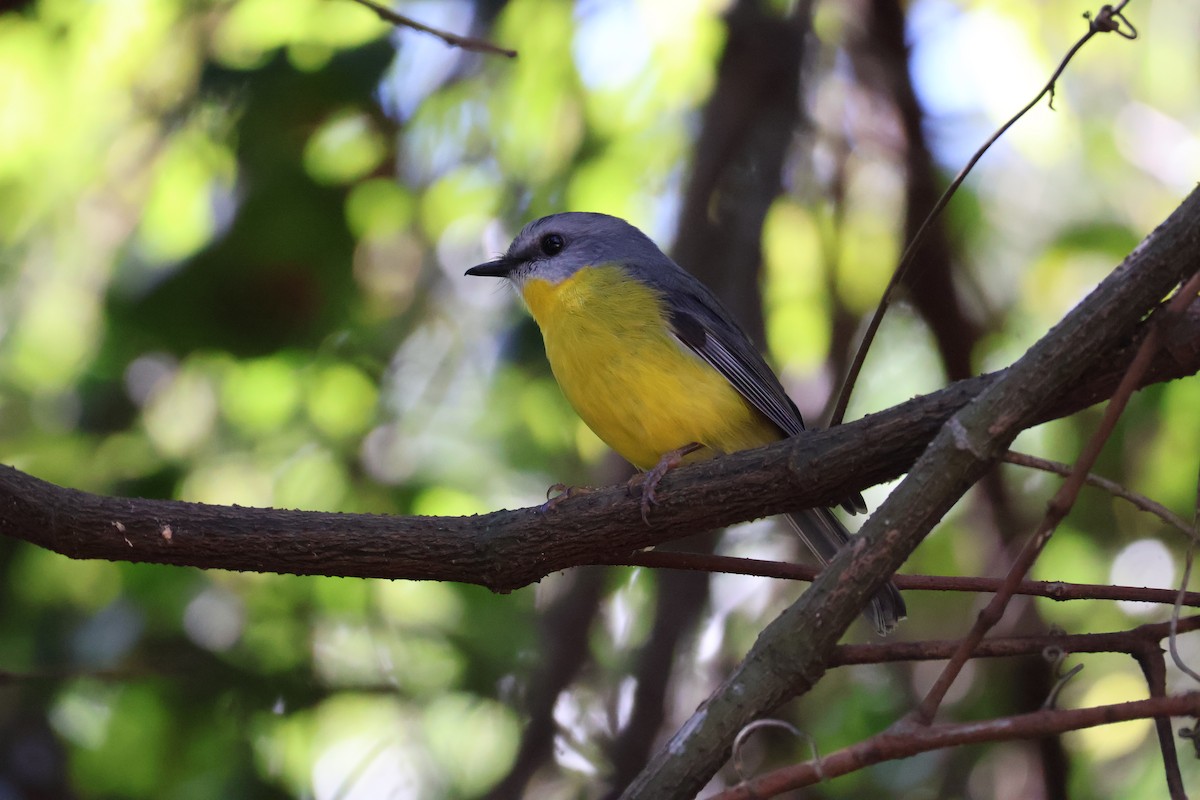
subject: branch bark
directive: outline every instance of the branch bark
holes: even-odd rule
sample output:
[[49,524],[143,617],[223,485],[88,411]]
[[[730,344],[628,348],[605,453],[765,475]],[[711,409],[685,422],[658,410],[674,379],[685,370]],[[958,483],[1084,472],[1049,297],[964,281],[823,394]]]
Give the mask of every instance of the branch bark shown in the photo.
[[[845,495],[894,478],[906,471],[948,418],[1009,374],[1004,371],[967,380],[849,424],[672,471],[663,481],[650,527],[641,522],[638,502],[621,485],[567,499],[547,514],[535,507],[470,517],[404,517],[252,508],[108,497],[56,486],[11,468],[0,466],[0,533],[72,557],[276,573],[459,581],[507,593],[553,572],[580,565],[612,562],[615,554],[626,554],[696,532],[800,508],[832,503]],[[1069,415],[1096,402],[1114,387],[1140,339],[1140,332],[1107,349],[1101,366],[1058,396],[1034,421]],[[1183,323],[1172,328],[1170,342],[1158,356],[1146,383],[1175,379],[1200,372],[1200,310],[1193,308]]]

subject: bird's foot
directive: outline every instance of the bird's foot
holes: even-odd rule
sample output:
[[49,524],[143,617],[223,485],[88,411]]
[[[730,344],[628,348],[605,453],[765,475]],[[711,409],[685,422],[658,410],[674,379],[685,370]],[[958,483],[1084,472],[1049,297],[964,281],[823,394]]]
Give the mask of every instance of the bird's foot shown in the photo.
[[645,473],[633,476],[627,484],[628,491],[632,496],[635,488],[640,488],[641,496],[641,515],[644,522],[649,525],[649,513],[652,505],[657,505],[656,489],[661,480],[668,472],[681,464],[686,456],[702,448],[702,444],[693,442],[680,448],[669,451],[662,456],[656,465]]
[[573,497],[594,492],[596,488],[585,486],[571,486],[561,483],[555,483],[548,487],[546,494],[547,501],[539,507],[539,512],[546,513],[552,511],[562,502]]

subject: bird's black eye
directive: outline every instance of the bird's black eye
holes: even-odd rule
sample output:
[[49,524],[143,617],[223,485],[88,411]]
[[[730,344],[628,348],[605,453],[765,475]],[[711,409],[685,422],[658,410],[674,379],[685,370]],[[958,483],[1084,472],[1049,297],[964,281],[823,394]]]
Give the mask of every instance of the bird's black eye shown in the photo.
[[543,253],[547,256],[553,256],[562,251],[565,246],[565,242],[562,236],[556,233],[550,233],[543,236],[540,240],[540,247]]

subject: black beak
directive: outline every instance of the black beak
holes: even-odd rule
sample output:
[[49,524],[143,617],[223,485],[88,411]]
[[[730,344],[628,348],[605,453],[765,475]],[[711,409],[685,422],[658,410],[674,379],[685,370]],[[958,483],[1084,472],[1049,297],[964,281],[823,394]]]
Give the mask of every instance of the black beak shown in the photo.
[[502,256],[494,260],[473,267],[467,270],[465,274],[471,276],[502,277],[507,277],[511,271],[521,263],[521,260]]

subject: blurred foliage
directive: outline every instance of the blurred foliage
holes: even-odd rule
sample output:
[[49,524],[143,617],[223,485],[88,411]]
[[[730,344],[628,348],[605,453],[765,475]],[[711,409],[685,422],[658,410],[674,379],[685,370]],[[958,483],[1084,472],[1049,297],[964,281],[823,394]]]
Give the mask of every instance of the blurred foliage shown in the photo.
[[[668,246],[704,103],[713,86],[724,35],[724,2],[409,2],[401,10],[433,26],[485,35],[521,53],[514,61],[461,52],[419,32],[391,29],[350,0],[37,0],[0,13],[0,458],[61,485],[105,493],[247,505],[386,513],[463,514],[536,503],[550,482],[586,482],[605,452],[552,385],[535,330],[505,291],[461,272],[500,250],[521,222],[560,209],[622,214]],[[226,573],[70,560],[8,540],[0,546],[0,728],[0,797],[476,797],[506,772],[517,750],[528,678],[540,660],[538,616],[558,581],[499,597],[469,586]],[[989,334],[975,357],[981,371],[1010,363],[1162,219],[1200,175],[1200,5],[1131,3],[1141,41],[1099,37],[1058,82],[1054,111],[1037,108],[982,163],[946,217],[963,258],[962,289]],[[833,306],[868,313],[898,255],[904,174],[892,127],[838,58],[855,6],[820,2],[803,100],[813,129],[799,141],[764,232],[764,303],[772,355],[806,413],[815,414],[835,377],[827,374]],[[908,4],[913,71],[938,165],[948,173],[1039,86],[1083,27],[1076,4],[922,0]],[[530,790],[537,798],[593,796],[629,690],[621,682],[650,628],[654,575],[615,572],[590,644],[592,664],[559,703],[559,771]],[[1035,569],[1041,579],[1172,584],[1181,543],[1154,521],[1090,489]],[[1143,392],[1104,459],[1104,472],[1182,512],[1194,501],[1200,387],[1192,380]],[[1017,744],[889,764],[827,785],[824,796],[932,797],[946,774],[961,774],[971,797],[1014,797],[1034,783],[1032,748]],[[722,575],[667,714],[680,722],[797,589]],[[794,712],[826,752],[886,726],[932,678],[927,668],[877,667],[833,672]],[[1165,793],[1146,724],[1069,736],[1077,796],[1151,798]],[[940,386],[943,377],[927,330],[902,306],[887,320],[850,413],[861,414]],[[965,502],[907,565],[912,572],[994,574],[998,547]],[[1093,658],[1062,699],[1074,706],[1132,698],[1145,690],[1130,660]],[[1165,609],[1037,602],[1044,619],[1073,631],[1113,629],[1166,615]],[[912,593],[904,638],[949,637],[969,620],[972,604]],[[1016,711],[979,664],[965,675],[949,709],[965,718]],[[1096,416],[1088,413],[1025,433],[1018,447],[1069,461]],[[791,544],[765,524],[731,531],[722,552],[788,558]],[[1032,521],[1056,481],[1005,468],[1020,514]],[[837,150],[847,144],[844,220],[833,231],[827,198]],[[839,248],[835,280],[827,278],[829,241]],[[797,758],[789,742],[769,757]]]

